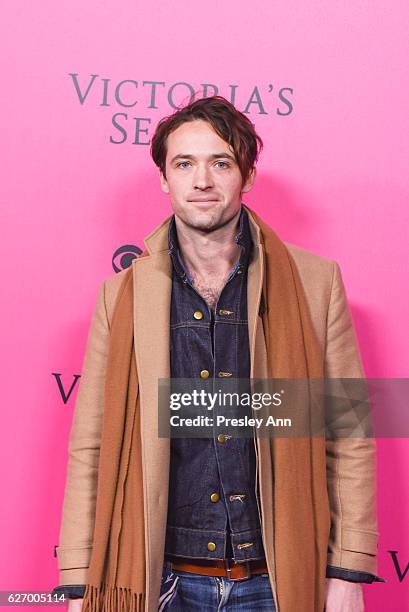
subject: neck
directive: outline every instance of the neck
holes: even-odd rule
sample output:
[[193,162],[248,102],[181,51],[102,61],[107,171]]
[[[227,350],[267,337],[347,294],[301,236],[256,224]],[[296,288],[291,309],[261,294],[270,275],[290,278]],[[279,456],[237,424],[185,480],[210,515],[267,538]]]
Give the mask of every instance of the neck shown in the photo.
[[183,261],[191,276],[218,276],[226,274],[231,268],[236,261],[240,253],[240,246],[236,243],[234,239],[237,233],[239,224],[240,211],[224,226],[209,233],[205,233],[190,227],[183,223],[181,219],[175,215],[175,219],[181,256]]

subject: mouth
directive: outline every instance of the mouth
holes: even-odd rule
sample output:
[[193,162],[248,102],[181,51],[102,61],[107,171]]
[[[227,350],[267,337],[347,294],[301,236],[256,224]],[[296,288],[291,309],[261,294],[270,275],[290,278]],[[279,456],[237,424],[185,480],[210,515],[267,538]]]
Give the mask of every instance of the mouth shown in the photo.
[[207,198],[205,199],[200,199],[192,200],[188,200],[189,203],[200,204],[208,204],[218,202],[218,200],[214,199]]

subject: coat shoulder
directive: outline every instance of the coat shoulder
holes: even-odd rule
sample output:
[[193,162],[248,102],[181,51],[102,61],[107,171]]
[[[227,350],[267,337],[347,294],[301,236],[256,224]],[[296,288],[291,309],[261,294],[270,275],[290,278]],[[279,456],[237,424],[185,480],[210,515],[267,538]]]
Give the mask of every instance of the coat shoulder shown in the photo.
[[303,287],[312,312],[319,312],[322,318],[327,311],[330,301],[334,276],[337,264],[335,260],[318,255],[299,246],[292,243],[284,242],[285,245],[296,266]]
[[297,267],[301,276],[307,274],[316,276],[317,278],[321,277],[323,281],[332,280],[333,273],[336,262],[332,259],[321,256],[292,243],[283,241],[286,247]]

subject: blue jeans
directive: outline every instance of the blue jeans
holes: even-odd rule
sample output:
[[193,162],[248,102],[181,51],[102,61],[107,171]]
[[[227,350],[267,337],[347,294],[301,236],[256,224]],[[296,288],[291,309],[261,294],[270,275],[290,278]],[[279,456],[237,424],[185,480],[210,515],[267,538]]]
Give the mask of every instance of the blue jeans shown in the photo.
[[261,574],[253,575],[248,579],[237,581],[232,581],[226,577],[208,576],[177,570],[170,571],[171,563],[165,560],[163,568],[158,611],[191,612],[215,612],[222,610],[226,612],[253,611],[263,611],[275,612],[276,609],[270,584],[268,574]]

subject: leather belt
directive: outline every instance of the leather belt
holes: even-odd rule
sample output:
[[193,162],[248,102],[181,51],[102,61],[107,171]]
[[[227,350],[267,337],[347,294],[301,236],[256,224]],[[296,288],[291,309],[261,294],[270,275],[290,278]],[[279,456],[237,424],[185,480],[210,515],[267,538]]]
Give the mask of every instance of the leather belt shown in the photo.
[[268,574],[268,570],[265,558],[258,560],[253,560],[242,562],[236,562],[232,559],[216,560],[204,560],[199,564],[197,560],[184,558],[177,561],[173,558],[165,556],[165,559],[171,563],[171,570],[182,571],[212,576],[224,576],[231,580],[236,581],[248,579],[254,574]]

